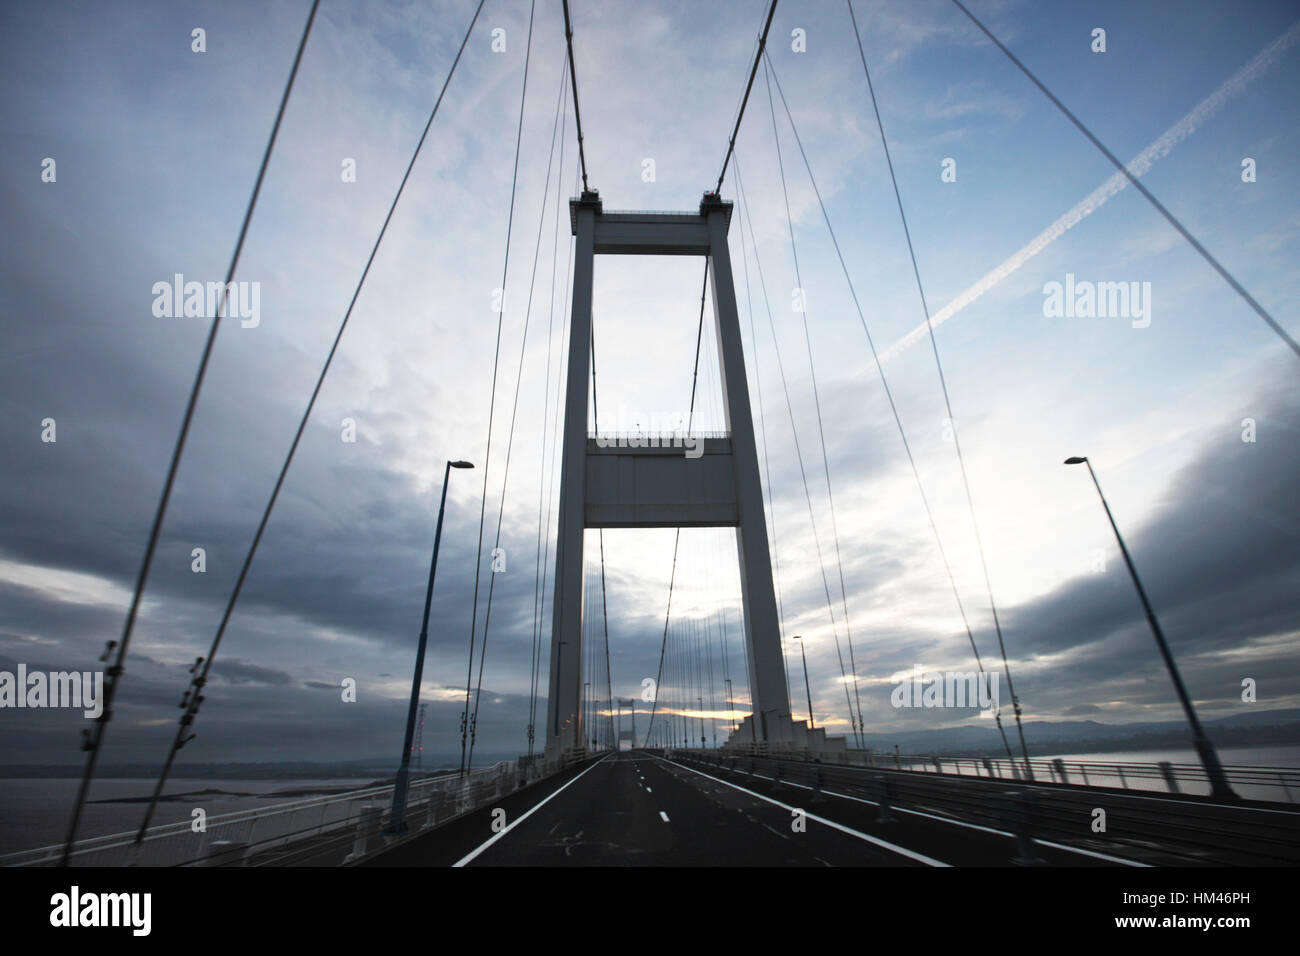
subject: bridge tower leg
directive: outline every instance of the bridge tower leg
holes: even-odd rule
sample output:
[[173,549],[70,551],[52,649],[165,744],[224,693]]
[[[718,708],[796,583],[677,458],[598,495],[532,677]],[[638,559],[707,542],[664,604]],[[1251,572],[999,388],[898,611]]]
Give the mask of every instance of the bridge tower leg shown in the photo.
[[[730,526],[735,527],[756,736],[760,741],[783,742],[790,734],[790,716],[754,431],[727,235],[733,207],[707,192],[697,213],[604,213],[598,193],[589,190],[571,204],[571,226],[576,239],[562,459],[548,703],[547,753],[553,756],[582,747],[581,707],[584,593],[583,552],[585,528]],[[594,260],[600,254],[708,256],[728,438],[693,441],[672,446],[612,447],[587,436]]]

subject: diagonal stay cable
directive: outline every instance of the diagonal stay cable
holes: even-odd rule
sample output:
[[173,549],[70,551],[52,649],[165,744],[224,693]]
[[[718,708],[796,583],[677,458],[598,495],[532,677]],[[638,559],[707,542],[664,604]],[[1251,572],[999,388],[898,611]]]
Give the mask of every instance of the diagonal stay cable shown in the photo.
[[[708,285],[709,260],[706,256],[701,294],[691,393],[684,438],[690,435],[696,401],[706,297]],[[669,617],[671,612],[672,596],[675,583],[675,572],[680,542],[680,528],[676,528],[675,535],[670,580],[658,676],[656,680],[656,693],[652,705],[647,732],[647,741],[654,722],[658,695],[657,688],[662,675],[664,654],[667,646]],[[594,375],[594,355],[593,357],[593,377]]]
[[[829,510],[841,593],[844,623],[857,711],[855,716],[853,701],[849,702],[850,716],[859,748],[863,749],[860,690],[851,631],[837,522],[823,421],[805,302],[800,310],[809,367],[827,490]],[[770,64],[770,57],[764,56],[765,78],[774,135],[784,203],[786,211],[797,287],[803,289],[784,167],[771,87],[771,82],[774,71]]]
[[[775,507],[775,490],[772,482],[768,449],[769,442],[766,429],[764,400],[761,385],[761,370],[753,315],[754,310],[748,263],[748,249],[745,239],[743,221],[739,228],[746,290],[746,307],[751,335],[751,351],[754,357],[754,380],[757,393],[763,453],[764,472],[766,483],[769,524],[771,528],[772,551],[780,633],[785,634],[783,596],[781,582],[779,549]],[[782,661],[787,687],[789,687],[789,670],[786,649],[782,640]]]
[[[544,405],[542,419],[538,506],[538,529],[536,553],[533,634],[530,681],[530,711],[527,731],[530,757],[533,751],[541,643],[542,618],[545,606],[544,591],[547,573],[546,568],[549,548],[543,548],[543,541],[549,539],[549,528],[545,540],[543,536],[544,501],[549,506],[549,498],[546,494],[548,439],[547,423],[550,419],[551,370],[554,340],[554,304],[558,258],[558,242],[563,196],[564,146],[564,130],[567,125],[567,108],[561,114],[560,145],[557,181],[557,201],[554,223],[548,321],[547,360],[544,378]],[[544,517],[549,518],[549,507]]]
[[191,737],[184,736],[193,723],[203,699],[202,691],[260,542],[311,414],[350,318],[401,196],[468,41],[483,4],[480,0],[455,57],[375,242],[317,380],[256,531],[202,668],[193,682],[185,714],[181,717],[176,735],[135,841],[138,846],[143,840],[178,751]]
[[848,694],[848,681],[835,622],[833,603],[817,526],[796,423],[772,313],[752,221],[752,212],[748,205],[739,162],[737,157],[736,176],[738,196],[744,211],[743,219],[749,226],[751,243],[760,285],[764,300],[771,334],[796,453],[795,457],[800,469],[801,479],[809,512],[810,522],[830,620],[849,714],[853,718],[853,706]]
[[1022,752],[1028,777],[1033,781],[1033,773],[1024,737],[1021,705],[1013,686],[1005,645],[980,532],[974,503],[949,394],[914,248],[882,120],[865,58],[865,54],[851,0],[846,0],[850,15],[891,179],[924,314],[950,426],[952,430],[953,441],[987,592],[1009,692],[1012,702]]
[[[539,220],[529,286],[509,432],[494,547],[494,551],[500,547],[509,474],[526,351],[544,226],[548,204],[552,170],[554,162],[567,75],[562,72],[560,85],[558,89],[546,173],[539,212]],[[495,586],[496,573],[490,581],[480,655],[479,671],[473,713],[470,721],[469,766],[472,770],[473,753],[476,745],[476,730]],[[562,180],[562,169],[556,168],[557,191]],[[543,387],[549,398],[549,380],[544,380]],[[539,594],[535,577],[535,605]]]
[[[555,385],[555,400],[552,414],[551,465],[547,491],[546,529],[542,539],[549,543],[552,517],[555,509],[554,500],[560,454],[559,449],[562,430],[560,416],[562,408],[561,394],[567,375],[567,354],[569,323],[562,320],[560,330],[560,342],[559,361]],[[570,236],[567,245],[565,274],[566,280],[561,316],[568,315],[572,285],[569,279],[571,273],[575,240]],[[534,680],[532,709],[532,719],[535,727],[536,713],[540,688],[540,670],[542,651],[539,619],[539,642],[534,669]],[[548,574],[553,585],[555,577],[555,569],[551,568],[549,561],[551,548],[545,547],[543,551],[543,563],[542,582],[543,594],[552,593],[552,614],[554,610],[553,590],[547,586]],[[574,192],[576,193],[580,179],[580,168],[574,164]],[[542,616],[544,620],[545,607],[543,603]],[[561,193],[560,202],[562,206],[563,197]]]
[[954,4],[1022,72],[1093,145],[1148,201],[1228,284],[1296,355],[1300,358],[1300,346],[1240,283],[1106,146],[1001,41],[958,0],[953,0]]
[[[858,314],[893,417],[921,498],[922,504],[932,531],[956,604],[982,679],[985,671],[955,580],[953,572],[917,466],[889,383],[878,357],[877,350],[844,257],[791,112],[773,65],[772,75],[806,169]],[[994,716],[1009,758],[1015,760],[1002,725],[999,712],[995,710]]]
[[[654,724],[658,698],[657,688],[663,675],[664,657],[667,647],[672,600],[681,529],[676,528],[668,595],[658,674],[656,680],[656,690],[647,729],[647,741]],[[701,295],[691,394],[684,438],[690,435],[696,401],[706,295],[708,286],[709,260],[706,256]],[[594,375],[594,355],[593,357],[593,377]]]
[[[313,1],[277,112],[221,291],[186,407],[136,582],[132,599],[113,663],[107,670],[108,679],[101,712],[85,748],[89,753],[70,822],[60,865],[69,865],[74,848],[78,827],[90,785],[93,779],[107,725],[112,715],[112,705],[124,666],[135,623],[197,403],[225,307],[226,294],[233,280],[285,111],[320,1]],[[111,642],[104,655],[105,660],[114,650]]]
[[[601,581],[602,614],[608,707],[606,717],[608,722],[613,720],[612,676],[609,649],[605,559],[604,555],[603,528],[599,532],[600,569]],[[590,346],[591,362],[593,421],[593,431],[599,435],[598,405],[596,383],[596,355],[594,345],[594,321]],[[614,749],[618,749],[617,735],[614,733]]]
[[[757,42],[757,48],[738,110],[715,190],[720,192],[728,166],[733,155],[735,143],[771,26],[778,0],[771,1],[762,30]],[[704,314],[704,301],[708,280],[708,262],[706,258],[696,350],[695,368],[693,373],[691,403],[691,419],[693,414],[699,366],[700,343]],[[673,552],[673,571],[670,575],[668,606],[670,614],[672,590],[675,578],[675,570],[681,530],[677,529]],[[668,614],[666,614],[663,640],[661,647],[659,676],[662,677],[663,659],[668,637]],[[655,704],[653,701],[649,727],[653,727]],[[567,0],[563,0],[565,4],[567,27]],[[690,431],[690,419],[688,419],[687,436]]]
[[[508,226],[501,287],[503,298],[498,324],[496,355],[494,361],[492,408],[490,413],[488,443],[490,447],[502,326],[505,312],[504,293],[507,286],[510,234],[512,229],[527,87],[531,58],[531,44],[536,0],[530,4],[530,18],[520,104]],[[544,221],[552,160],[548,157],[547,178],[540,207],[537,241],[524,323],[514,400],[504,468],[501,500],[494,549],[499,548],[518,404],[536,274],[537,261]],[[462,775],[472,769],[472,759],[476,738],[476,724],[480,701],[492,600],[496,576],[493,572],[490,582],[477,683],[474,692],[474,708],[467,727],[469,740],[468,763],[464,752],[466,729],[462,721]],[[477,620],[478,586],[482,560],[482,532],[486,501],[487,473],[485,468],[479,544],[476,563],[476,583],[474,599],[474,619]],[[465,707],[468,714],[470,696],[470,686],[467,674]],[[555,113],[557,126],[563,89],[562,83]],[[470,675],[473,670],[473,629],[471,630]],[[553,157],[555,131],[553,126],[551,158]]]

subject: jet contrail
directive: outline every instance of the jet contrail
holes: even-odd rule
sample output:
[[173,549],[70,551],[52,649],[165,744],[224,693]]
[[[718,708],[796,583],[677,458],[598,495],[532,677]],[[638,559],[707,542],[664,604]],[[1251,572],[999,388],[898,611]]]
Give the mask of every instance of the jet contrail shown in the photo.
[[[1231,98],[1241,93],[1247,86],[1271,67],[1282,54],[1300,38],[1300,20],[1286,31],[1128,164],[1129,171],[1136,177],[1140,177],[1184,139],[1190,135]],[[1050,225],[1030,242],[965,290],[931,317],[931,325],[936,326],[952,318],[1127,186],[1130,180],[1122,173],[1116,172],[1099,187]],[[917,341],[927,336],[927,325],[923,322],[879,354],[880,365],[892,360]],[[876,365],[872,361],[863,371],[869,375]]]

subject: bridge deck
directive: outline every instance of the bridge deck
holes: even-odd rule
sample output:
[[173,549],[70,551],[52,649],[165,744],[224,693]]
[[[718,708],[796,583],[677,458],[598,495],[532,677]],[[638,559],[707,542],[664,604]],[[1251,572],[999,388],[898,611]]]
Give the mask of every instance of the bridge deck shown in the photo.
[[[609,756],[501,800],[506,830],[494,833],[492,808],[485,808],[436,831],[373,858],[369,864],[385,866],[512,865],[702,866],[880,866],[1011,865],[1019,850],[1013,837],[981,827],[959,827],[939,819],[902,815],[892,823],[880,823],[875,805],[811,793],[806,790],[638,752]],[[1078,866],[1119,865],[1121,861],[1040,845],[1036,854],[1047,864]],[[801,832],[794,827],[796,808],[806,812],[806,825]]]

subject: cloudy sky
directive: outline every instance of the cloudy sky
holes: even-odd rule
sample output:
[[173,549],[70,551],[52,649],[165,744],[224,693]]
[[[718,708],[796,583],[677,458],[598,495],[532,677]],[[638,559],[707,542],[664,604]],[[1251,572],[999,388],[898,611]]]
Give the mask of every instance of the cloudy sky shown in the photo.
[[[1017,691],[1030,719],[1173,720],[1178,708],[1087,471],[1060,464],[1067,455],[1090,455],[1203,716],[1300,705],[1300,506],[1296,494],[1300,361],[1135,190],[1108,185],[1115,170],[948,0],[859,0],[854,5],[931,311]],[[550,477],[576,163],[571,109],[551,153],[565,60],[560,2],[536,3],[503,312],[492,309],[503,268],[530,9],[526,0],[487,0],[356,307],[226,635],[186,761],[398,757],[444,461],[467,457],[480,467],[452,474],[425,673],[426,751],[458,752],[482,497],[487,497],[479,638],[498,514],[508,570],[496,577],[478,730],[482,753],[526,750],[540,511],[559,495]],[[7,3],[0,38],[7,161],[0,170],[6,251],[0,295],[0,669],[87,670],[120,630],[209,321],[155,316],[153,283],[223,277],[309,6],[308,2]],[[847,7],[831,0],[783,0],[771,28],[771,64],[791,110],[864,314],[859,318],[775,86],[760,71],[722,193],[739,204],[730,232],[752,402],[760,410],[785,633],[805,635],[816,720],[843,733],[849,722],[836,648],[851,633],[867,730],[915,729],[977,719],[968,711],[894,710],[891,677],[902,670],[972,668],[970,646],[862,327],[873,335],[980,650],[989,666],[1001,660],[936,367]],[[476,3],[470,2],[321,3],[236,278],[260,284],[260,323],[223,322],[147,591],[103,760],[162,761],[194,657],[205,653],[317,375]],[[1141,160],[1143,180],[1293,336],[1300,335],[1300,204],[1291,167],[1300,147],[1300,11],[1293,3],[972,1],[969,6],[1122,160]],[[767,2],[571,2],[588,170],[608,209],[690,210],[716,181]],[[616,257],[597,263],[595,327],[600,428],[632,427],[688,408],[703,262]],[[613,694],[633,697],[657,670],[673,546],[671,530],[604,534]],[[673,629],[726,626],[738,711],[747,701],[732,532],[683,531]],[[80,716],[64,711],[0,711],[0,762],[76,763]],[[1074,280],[1150,283],[1149,319],[1046,316],[1044,285]],[[696,425],[721,427],[715,358],[705,330]],[[482,484],[499,320],[500,356],[490,467]],[[795,715],[804,716],[797,650],[789,646]],[[845,585],[841,600],[827,489],[828,470]],[[797,278],[778,158],[778,136],[800,272]],[[1241,702],[1242,679],[1258,681],[1258,703]],[[344,704],[339,684],[351,676],[359,699]],[[550,586],[539,636],[549,648]],[[810,367],[815,365],[826,469]]]

